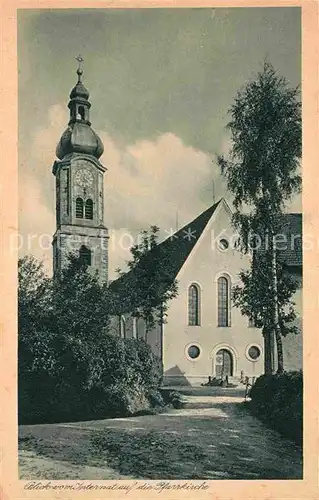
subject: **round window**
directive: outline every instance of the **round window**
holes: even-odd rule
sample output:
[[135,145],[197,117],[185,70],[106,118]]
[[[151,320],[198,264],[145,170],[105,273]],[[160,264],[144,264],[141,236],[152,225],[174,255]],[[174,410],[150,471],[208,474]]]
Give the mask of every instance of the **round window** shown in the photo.
[[195,345],[191,345],[188,349],[187,354],[188,352],[188,356],[192,359],[195,359],[199,357],[200,353],[200,351],[199,347]]
[[223,238],[219,240],[219,248],[220,250],[224,250],[224,251],[228,249],[229,245],[229,243],[227,239]]
[[247,353],[249,357],[252,361],[256,361],[260,358],[261,354],[261,351],[259,347],[255,345],[251,345],[253,346],[250,346],[247,352]]

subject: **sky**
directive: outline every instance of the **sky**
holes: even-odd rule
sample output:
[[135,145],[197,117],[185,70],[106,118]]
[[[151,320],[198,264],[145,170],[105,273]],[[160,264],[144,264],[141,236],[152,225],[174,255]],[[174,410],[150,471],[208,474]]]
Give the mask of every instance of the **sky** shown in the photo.
[[[260,71],[266,58],[293,87],[301,84],[301,17],[299,7],[272,8],[114,9],[64,9],[18,10],[19,132],[19,241],[20,255],[31,253],[44,261],[46,268],[50,273],[52,257],[51,242],[55,227],[55,188],[52,170],[57,142],[67,125],[69,92],[76,83],[77,55],[81,54],[84,59],[83,82],[90,92],[92,128],[101,136],[105,149],[101,160],[108,170],[105,175],[105,225],[110,229],[110,279],[114,278],[114,270],[118,267],[124,268],[130,250],[115,243],[128,231],[134,236],[154,223],[161,228],[161,238],[168,236],[170,230],[186,224],[223,196],[231,203],[231,199],[216,163],[216,154],[226,154],[230,146],[226,125],[229,119],[228,111],[238,91]],[[288,211],[301,211],[301,198],[297,195],[288,207]]]

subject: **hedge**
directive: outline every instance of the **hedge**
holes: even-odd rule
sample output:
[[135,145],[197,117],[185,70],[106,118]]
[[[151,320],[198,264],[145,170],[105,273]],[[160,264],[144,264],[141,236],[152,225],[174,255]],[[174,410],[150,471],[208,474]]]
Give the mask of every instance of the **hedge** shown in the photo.
[[94,359],[76,359],[71,347],[69,353],[64,362],[64,369],[55,375],[50,374],[43,369],[28,369],[28,365],[19,361],[18,410],[20,424],[30,424],[115,417],[120,416],[130,416],[160,405],[164,403],[158,390],[162,381],[162,365],[159,359],[155,357],[150,348],[143,340],[129,339],[125,340],[112,336],[106,336],[106,341],[103,349],[102,356],[105,361],[100,372],[95,376],[94,381],[88,387],[87,382],[88,362],[94,363]]
[[301,371],[295,371],[282,374],[268,375],[263,375],[257,379],[250,392],[251,400],[249,404],[252,412],[268,425],[279,432],[284,436],[294,441],[298,444],[302,445],[303,421],[303,376]]

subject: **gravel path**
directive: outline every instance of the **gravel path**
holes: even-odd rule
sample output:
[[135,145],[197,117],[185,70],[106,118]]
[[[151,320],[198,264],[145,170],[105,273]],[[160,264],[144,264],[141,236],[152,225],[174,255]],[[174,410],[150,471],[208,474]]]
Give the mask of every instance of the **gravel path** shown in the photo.
[[[164,414],[83,422],[45,425],[20,426],[19,437],[32,436],[49,445],[52,460],[61,461],[66,466],[69,455],[81,457],[81,450],[87,448],[92,432],[107,429],[111,431],[136,433],[136,436],[152,431],[160,434],[166,439],[171,434],[175,443],[186,443],[199,447],[205,455],[205,462],[211,465],[204,470],[206,479],[302,479],[302,453],[300,448],[274,431],[269,429],[249,412],[243,404],[243,392],[229,393],[225,390],[213,395],[198,391],[190,391],[185,395],[186,407],[180,410],[172,410]],[[113,479],[122,477],[117,472],[109,468],[96,470],[92,468],[79,471],[69,471],[69,478],[73,479],[75,473],[83,479]],[[30,473],[27,469],[28,460],[24,454],[20,462],[20,476],[30,478]],[[59,473],[59,469],[55,463],[55,476]],[[56,457],[51,451],[57,446]],[[61,478],[66,478],[64,469]],[[33,468],[33,473],[40,477]],[[177,453],[176,460],[180,459]]]

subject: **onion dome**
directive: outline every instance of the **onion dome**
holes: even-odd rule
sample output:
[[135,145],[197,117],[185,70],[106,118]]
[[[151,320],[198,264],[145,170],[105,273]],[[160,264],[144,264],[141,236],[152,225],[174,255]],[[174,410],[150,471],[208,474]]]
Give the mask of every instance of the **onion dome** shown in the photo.
[[78,82],[72,90],[70,94],[70,99],[76,98],[77,97],[82,98],[87,100],[89,97],[89,93],[87,89],[85,87],[82,82]]
[[89,92],[83,84],[81,80],[81,75],[82,77],[83,72],[79,67],[77,71],[78,77],[78,81],[75,86],[71,91],[70,95],[70,99],[80,98],[83,99],[88,100],[89,96]]
[[89,96],[89,92],[82,83],[82,77],[83,71],[81,65],[83,59],[78,55],[79,68],[77,69],[78,81],[70,93],[70,100],[68,106],[70,110],[70,119],[67,128],[63,134],[57,146],[56,154],[59,159],[63,159],[67,155],[73,152],[92,155],[98,159],[103,153],[104,149],[103,144],[96,132],[91,128],[91,124],[89,120],[89,112],[91,104],[88,100]]
[[68,127],[62,135],[56,150],[56,154],[59,159],[63,159],[68,154],[73,153],[71,152],[93,155],[98,159],[103,154],[104,148],[102,141],[93,129],[89,125],[77,121],[74,123],[70,123]]

